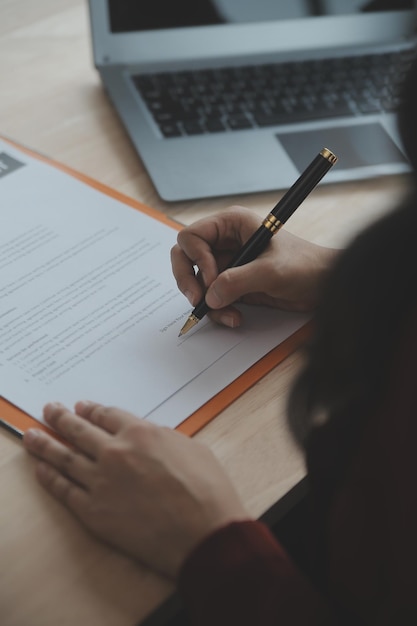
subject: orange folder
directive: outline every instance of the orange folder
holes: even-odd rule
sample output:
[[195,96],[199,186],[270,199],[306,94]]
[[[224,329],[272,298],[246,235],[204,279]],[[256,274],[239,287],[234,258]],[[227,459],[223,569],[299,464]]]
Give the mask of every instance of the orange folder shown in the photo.
[[[262,358],[192,414],[184,419],[177,429],[190,436],[196,433],[241,395],[305,342],[310,334],[310,324],[306,324],[296,332]],[[48,164],[78,179],[103,193],[180,231],[181,226],[164,214],[133,199],[71,168],[37,153],[25,147],[18,145],[9,139],[1,137],[1,139],[23,152]],[[37,420],[3,398],[0,398],[0,417],[8,422],[23,432],[32,427],[40,428],[50,432],[48,428]]]

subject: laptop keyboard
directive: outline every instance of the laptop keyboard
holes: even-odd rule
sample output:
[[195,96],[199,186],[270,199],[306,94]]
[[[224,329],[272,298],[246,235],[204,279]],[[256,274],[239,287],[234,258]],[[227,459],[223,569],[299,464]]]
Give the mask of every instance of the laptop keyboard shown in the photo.
[[165,138],[240,130],[255,127],[264,127],[322,119],[395,111],[399,103],[399,87],[415,55],[415,48],[396,52],[318,60],[272,64],[252,65],[205,70],[147,74],[133,76],[133,82]]

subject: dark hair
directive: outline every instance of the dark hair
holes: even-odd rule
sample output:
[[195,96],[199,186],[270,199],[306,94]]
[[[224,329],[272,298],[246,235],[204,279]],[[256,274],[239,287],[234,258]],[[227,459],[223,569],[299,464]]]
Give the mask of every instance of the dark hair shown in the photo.
[[414,192],[401,207],[366,230],[342,253],[328,279],[323,292],[321,304],[316,312],[313,337],[306,351],[306,363],[293,388],[289,404],[290,423],[297,439],[304,444],[315,422],[343,415],[348,411],[358,419],[372,409],[379,397],[389,374],[390,361],[410,313],[417,304],[417,196]]
[[[401,206],[369,227],[353,241],[339,257],[324,286],[321,302],[315,314],[313,336],[307,349],[305,364],[294,385],[289,400],[288,410],[290,426],[297,440],[303,445],[307,445],[315,426],[325,422],[346,430],[345,457],[349,455],[358,438],[366,417],[380,401],[382,391],[390,375],[390,363],[408,319],[417,305],[417,195],[414,175],[411,181],[413,188]],[[404,86],[400,117],[400,126],[404,145],[413,166],[417,167],[417,70],[417,65],[410,72]]]

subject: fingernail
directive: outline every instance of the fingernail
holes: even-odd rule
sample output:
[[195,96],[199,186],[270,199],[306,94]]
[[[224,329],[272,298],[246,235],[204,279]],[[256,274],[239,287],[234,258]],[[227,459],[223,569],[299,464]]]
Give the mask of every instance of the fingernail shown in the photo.
[[240,325],[238,323],[234,316],[228,314],[224,314],[220,316],[220,322],[224,325],[231,328],[234,328]]
[[30,444],[31,444],[38,440],[40,434],[41,434],[39,430],[30,428],[24,434],[24,439],[25,443]]
[[184,294],[192,306],[194,303],[194,299],[193,294],[192,292],[187,290]]
[[51,417],[57,413],[58,412],[65,408],[61,403],[57,402],[52,402],[45,405],[43,411],[43,415],[45,419],[47,419]]
[[75,406],[75,407],[77,411],[82,411],[89,408],[91,406],[92,402],[87,400],[82,400],[77,402]]

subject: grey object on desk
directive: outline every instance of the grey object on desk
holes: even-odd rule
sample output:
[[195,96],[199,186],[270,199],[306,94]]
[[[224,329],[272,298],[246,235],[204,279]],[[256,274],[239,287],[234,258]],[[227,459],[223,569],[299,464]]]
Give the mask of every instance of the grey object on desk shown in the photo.
[[[122,4],[117,0],[89,0],[94,62],[106,91],[122,121],[160,196],[168,201],[230,195],[288,188],[307,164],[310,154],[319,151],[323,145],[334,145],[344,166],[330,173],[325,183],[362,179],[375,176],[408,172],[410,168],[401,148],[396,119],[398,77],[410,65],[415,45],[415,11],[411,0],[408,9],[371,11],[376,2],[333,0],[324,3],[294,1],[290,15],[276,2],[244,3],[231,0],[194,0],[181,17],[181,0],[175,3],[175,12],[164,10],[167,0],[152,0],[144,10],[143,3]],[[356,149],[356,142],[365,135],[371,138]]]

